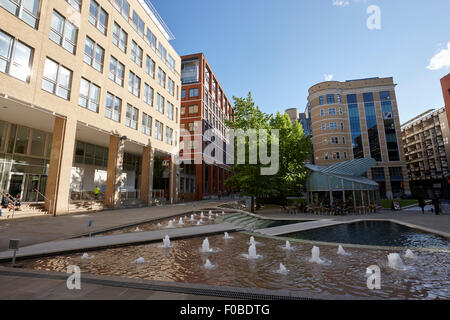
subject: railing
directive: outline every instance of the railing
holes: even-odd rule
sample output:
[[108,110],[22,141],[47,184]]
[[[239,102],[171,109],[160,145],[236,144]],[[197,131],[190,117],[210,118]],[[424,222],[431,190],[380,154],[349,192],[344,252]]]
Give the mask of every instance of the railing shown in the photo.
[[[46,197],[40,192],[36,188],[32,190],[35,192],[39,195],[43,197],[44,199],[45,200],[49,202],[49,206],[48,213],[51,213],[52,208],[52,204],[55,202],[51,200]],[[53,215],[56,216],[56,210],[54,213],[53,211]]]

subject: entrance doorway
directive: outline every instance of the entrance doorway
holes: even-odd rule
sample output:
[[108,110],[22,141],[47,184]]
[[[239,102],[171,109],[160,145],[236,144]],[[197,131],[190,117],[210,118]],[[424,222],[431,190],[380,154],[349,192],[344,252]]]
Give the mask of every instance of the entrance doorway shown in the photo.
[[[22,174],[20,173],[11,173],[9,182],[9,186],[7,189],[9,194],[14,197],[19,193],[22,202],[35,202],[44,201],[43,195],[45,194],[47,179],[47,175]],[[39,192],[34,191],[38,190]]]
[[23,186],[24,180],[24,175],[22,174],[11,174],[10,179],[9,185],[8,192],[12,197],[16,197],[17,194],[19,194],[21,199],[22,197]]

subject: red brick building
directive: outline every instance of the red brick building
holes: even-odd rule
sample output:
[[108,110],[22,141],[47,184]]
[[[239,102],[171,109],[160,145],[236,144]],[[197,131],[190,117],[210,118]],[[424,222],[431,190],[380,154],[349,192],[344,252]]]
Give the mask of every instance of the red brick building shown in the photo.
[[[225,119],[234,121],[233,107],[203,53],[182,56],[182,71],[181,76],[182,80],[180,120],[182,133],[180,135],[180,156],[184,163],[181,168],[179,193],[186,200],[199,200],[212,198],[227,191],[224,184],[230,174],[229,167],[226,163],[227,148]],[[216,150],[208,152],[212,146]],[[192,160],[190,164],[185,160]]]
[[450,72],[449,74],[441,79],[441,84],[443,92],[444,99],[448,122],[450,125]]

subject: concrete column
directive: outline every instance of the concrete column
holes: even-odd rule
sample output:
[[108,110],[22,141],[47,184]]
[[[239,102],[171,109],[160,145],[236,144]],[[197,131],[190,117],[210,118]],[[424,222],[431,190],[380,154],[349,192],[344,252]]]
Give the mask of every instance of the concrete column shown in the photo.
[[154,153],[152,148],[148,146],[144,146],[142,155],[141,182],[141,187],[140,185],[141,193],[141,203],[148,205],[152,205],[153,185],[153,177],[154,157]]
[[215,173],[216,178],[215,182],[216,190],[215,190],[218,195],[219,192],[221,183],[220,182],[220,172],[221,168],[218,166],[215,167],[216,175]]
[[407,166],[402,166],[403,183],[403,187],[405,195],[410,196],[411,194],[410,184],[409,182],[408,171],[406,167]]
[[107,177],[105,197],[105,205],[110,208],[119,208],[121,203],[120,198],[120,190],[122,186],[122,175],[124,152],[124,140],[121,140],[120,137],[111,135],[110,138],[109,151],[108,158]]
[[76,119],[71,118],[65,119],[57,117],[55,118],[49,168],[46,189],[46,198],[48,199],[45,204],[46,208],[50,214],[54,214],[68,212],[69,210],[70,184],[72,167],[76,137],[76,129],[77,123]]
[[389,167],[384,167],[385,175],[385,181],[386,195],[387,199],[391,200],[393,199],[393,195],[391,181],[390,176]]
[[225,176],[225,169],[221,168],[220,170],[221,174],[221,191],[224,192],[225,190],[224,186]]
[[202,200],[203,198],[203,182],[204,184],[203,175],[203,164],[195,164],[195,188],[195,200],[198,201]]
[[170,160],[169,173],[169,198],[171,203],[176,203],[178,200],[178,182],[177,184],[178,178],[178,167],[175,163],[174,160],[174,156],[172,155]]

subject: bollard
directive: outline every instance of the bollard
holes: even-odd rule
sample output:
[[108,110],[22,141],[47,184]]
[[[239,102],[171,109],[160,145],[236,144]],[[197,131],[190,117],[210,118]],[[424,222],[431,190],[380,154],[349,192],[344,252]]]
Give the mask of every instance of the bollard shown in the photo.
[[23,266],[15,263],[16,259],[16,254],[19,249],[19,244],[20,240],[18,239],[10,239],[9,245],[9,249],[14,251],[13,254],[12,263],[12,267],[15,268],[19,268]]
[[89,234],[90,239],[92,234],[91,228],[92,224],[93,224],[93,220],[89,220],[88,222]]

